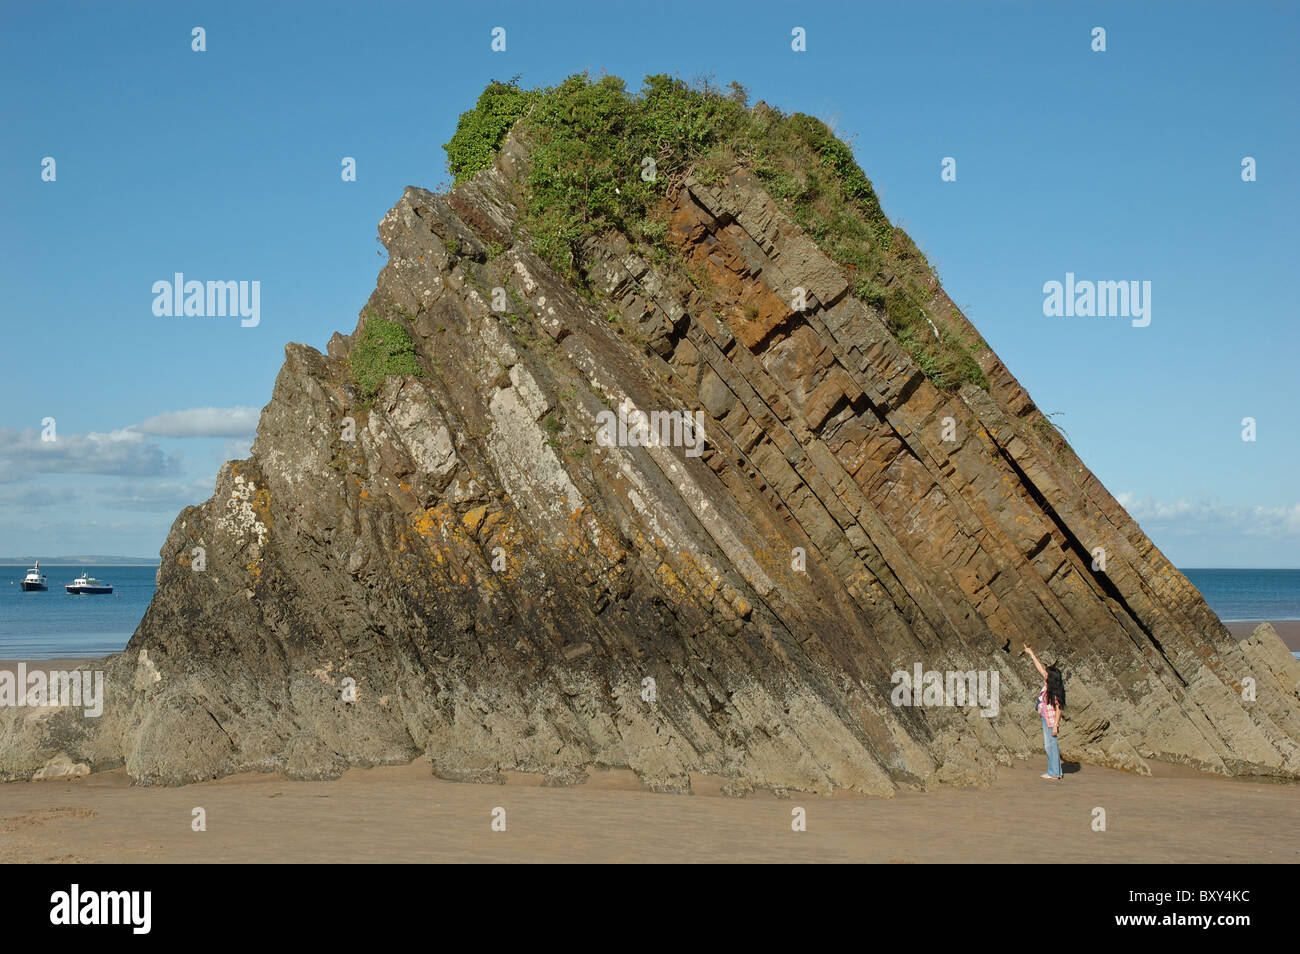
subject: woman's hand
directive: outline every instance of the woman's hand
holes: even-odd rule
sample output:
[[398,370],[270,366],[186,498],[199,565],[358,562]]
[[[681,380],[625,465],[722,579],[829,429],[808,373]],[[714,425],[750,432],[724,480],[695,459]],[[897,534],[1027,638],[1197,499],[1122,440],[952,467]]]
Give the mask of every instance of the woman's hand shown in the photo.
[[1032,649],[1027,644],[1024,644],[1023,651],[1029,655],[1035,667],[1046,681],[1047,675],[1046,670],[1036,656]]

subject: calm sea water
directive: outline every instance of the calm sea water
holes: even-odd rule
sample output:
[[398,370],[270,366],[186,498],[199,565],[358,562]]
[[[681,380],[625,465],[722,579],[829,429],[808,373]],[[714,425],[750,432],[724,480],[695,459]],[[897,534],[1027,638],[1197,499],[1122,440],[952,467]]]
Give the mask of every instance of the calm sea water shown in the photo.
[[1224,621],[1300,620],[1300,569],[1204,569],[1186,568],[1181,571],[1200,591],[1212,609]]
[[[142,619],[155,591],[156,566],[58,566],[41,564],[50,589],[46,592],[23,592],[19,585],[29,566],[0,566],[0,659],[30,659],[99,656],[121,651]],[[113,595],[67,595],[63,587],[84,572],[114,586]]]
[[[0,566],[0,659],[32,659],[107,655],[122,650],[144,615],[155,590],[155,566],[43,566],[51,589],[44,593],[23,593],[18,585],[28,567]],[[1184,569],[1186,576],[1202,593],[1213,610],[1224,620],[1267,620],[1300,619],[1300,570]],[[84,571],[115,586],[113,595],[71,597],[62,587]]]

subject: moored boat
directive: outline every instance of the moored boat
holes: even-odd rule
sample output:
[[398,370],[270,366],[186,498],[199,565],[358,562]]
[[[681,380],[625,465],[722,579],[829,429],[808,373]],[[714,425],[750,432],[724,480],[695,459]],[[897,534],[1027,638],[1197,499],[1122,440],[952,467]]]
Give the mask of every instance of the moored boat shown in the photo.
[[21,589],[24,591],[44,591],[48,590],[47,577],[40,571],[39,564],[37,560],[34,567],[28,571],[26,576],[21,582]]
[[111,594],[113,590],[111,585],[84,574],[65,586],[66,593],[77,595],[88,595]]

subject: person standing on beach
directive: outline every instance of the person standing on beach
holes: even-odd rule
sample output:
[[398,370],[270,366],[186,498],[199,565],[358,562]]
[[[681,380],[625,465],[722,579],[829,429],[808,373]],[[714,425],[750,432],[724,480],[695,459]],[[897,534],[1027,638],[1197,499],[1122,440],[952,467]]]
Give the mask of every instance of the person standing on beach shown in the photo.
[[1044,667],[1030,647],[1025,643],[1024,649],[1029,655],[1044,680],[1038,699],[1037,710],[1042,721],[1044,745],[1048,759],[1048,771],[1039,777],[1048,780],[1061,780],[1062,774],[1058,741],[1058,735],[1061,713],[1065,703],[1064,682],[1062,674],[1055,665]]

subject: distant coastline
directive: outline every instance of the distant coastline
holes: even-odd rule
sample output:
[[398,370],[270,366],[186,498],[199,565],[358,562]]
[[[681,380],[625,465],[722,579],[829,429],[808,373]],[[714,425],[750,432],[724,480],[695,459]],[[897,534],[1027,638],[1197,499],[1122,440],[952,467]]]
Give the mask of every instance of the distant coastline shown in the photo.
[[1206,567],[1180,566],[1176,568],[1184,574],[1188,572],[1219,571],[1267,572],[1276,571],[1292,572],[1300,570],[1300,566],[1274,567]]
[[39,556],[17,557],[0,557],[0,566],[17,566],[30,567],[38,561],[44,566],[159,566],[161,561],[157,558],[139,558],[116,555],[111,556],[99,555],[87,555],[85,556],[63,556],[49,557]]
[[1257,625],[1263,623],[1300,623],[1300,619],[1294,616],[1275,616],[1263,617],[1248,616],[1243,619],[1235,620],[1231,620],[1219,619],[1219,623],[1226,625],[1230,623],[1252,623]]

